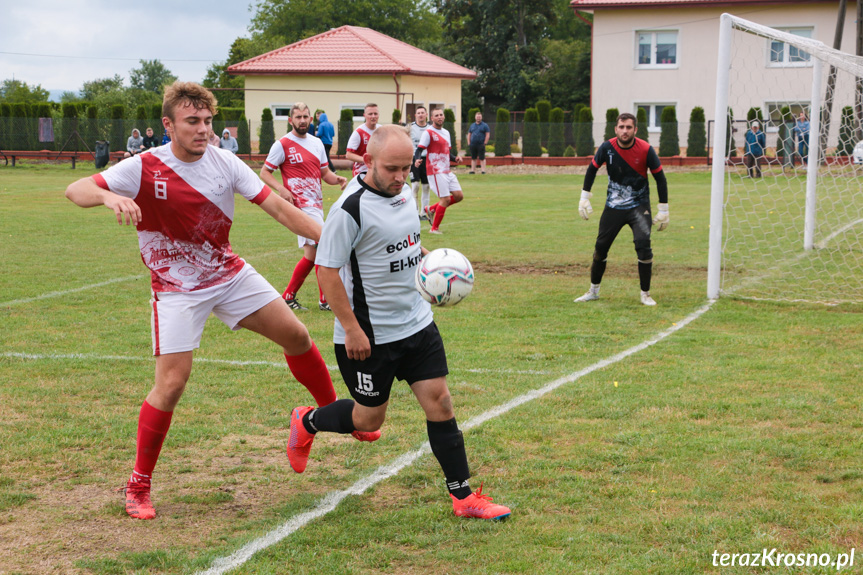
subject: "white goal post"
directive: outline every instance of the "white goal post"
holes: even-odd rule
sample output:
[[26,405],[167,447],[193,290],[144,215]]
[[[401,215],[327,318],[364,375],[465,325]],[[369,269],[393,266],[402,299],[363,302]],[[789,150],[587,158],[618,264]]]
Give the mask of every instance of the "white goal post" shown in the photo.
[[[757,299],[835,303],[863,301],[863,170],[852,161],[849,149],[860,139],[861,89],[863,82],[863,58],[837,51],[816,40],[723,14],[720,19],[711,193],[707,295],[711,300],[724,295]],[[745,120],[754,113],[767,144],[763,155],[746,157],[746,138],[754,123]],[[795,120],[801,112],[809,118],[809,133]]]

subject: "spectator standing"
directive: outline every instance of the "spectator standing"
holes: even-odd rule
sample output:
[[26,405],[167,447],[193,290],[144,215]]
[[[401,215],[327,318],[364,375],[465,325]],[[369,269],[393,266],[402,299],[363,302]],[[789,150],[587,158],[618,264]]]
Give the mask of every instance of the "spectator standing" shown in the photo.
[[330,171],[335,172],[334,166],[330,158],[330,151],[333,145],[334,131],[334,126],[328,119],[326,112],[321,112],[318,118],[318,126],[315,136],[320,139],[324,147],[325,153]]
[[759,163],[760,159],[764,156],[764,152],[766,147],[766,139],[765,134],[761,131],[759,122],[753,122],[750,130],[745,135],[744,159],[744,164],[747,168],[749,177],[754,178],[761,178],[762,175]]
[[486,163],[485,154],[485,149],[490,137],[490,129],[488,125],[482,121],[483,116],[481,112],[477,112],[475,116],[475,122],[470,126],[469,130],[470,138],[469,145],[471,157],[471,165],[470,174],[474,174],[476,169],[477,160],[479,159],[481,168],[481,173],[485,174]]
[[238,143],[236,139],[232,137],[229,129],[225,128],[219,141],[219,147],[227,150],[235,154],[239,153],[238,152]]
[[810,129],[810,123],[805,113],[801,111],[799,115],[793,130],[797,139],[798,153],[803,164],[806,165],[808,161],[809,135]]

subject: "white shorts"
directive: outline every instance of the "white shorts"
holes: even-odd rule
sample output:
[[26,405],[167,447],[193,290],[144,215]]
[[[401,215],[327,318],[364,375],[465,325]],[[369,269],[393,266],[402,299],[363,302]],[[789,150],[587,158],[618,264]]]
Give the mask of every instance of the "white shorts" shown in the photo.
[[454,173],[453,172],[429,175],[428,179],[430,187],[439,198],[447,197],[450,196],[452,191],[461,190],[460,185]]
[[282,296],[247,262],[239,273],[228,282],[213,287],[191,292],[154,292],[151,301],[152,310],[151,323],[152,324],[153,356],[190,351],[199,348],[205,324],[211,312],[234,331],[240,329],[238,322]]
[[[305,207],[300,210],[323,226],[324,222],[324,213],[322,209],[313,207]],[[300,236],[298,236],[298,244],[301,249],[306,245],[316,246],[317,242],[314,240]]]

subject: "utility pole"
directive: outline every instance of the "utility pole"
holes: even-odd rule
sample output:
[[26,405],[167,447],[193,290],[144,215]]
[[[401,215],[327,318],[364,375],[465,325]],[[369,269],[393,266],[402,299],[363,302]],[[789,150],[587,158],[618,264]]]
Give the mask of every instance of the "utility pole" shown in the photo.
[[[820,136],[820,150],[826,150],[827,140],[827,135],[829,131],[832,113],[833,97],[836,81],[837,71],[834,65],[830,65],[825,98],[826,107],[822,110]],[[843,35],[847,5],[846,0],[840,0],[833,45],[833,49],[840,50]],[[858,55],[863,47],[860,35],[860,21],[861,7],[863,7],[863,0],[857,0],[857,49]],[[857,85],[857,90],[855,98],[855,104],[859,102],[859,97],[861,86],[859,79]],[[810,117],[819,112],[816,110],[810,110]]]

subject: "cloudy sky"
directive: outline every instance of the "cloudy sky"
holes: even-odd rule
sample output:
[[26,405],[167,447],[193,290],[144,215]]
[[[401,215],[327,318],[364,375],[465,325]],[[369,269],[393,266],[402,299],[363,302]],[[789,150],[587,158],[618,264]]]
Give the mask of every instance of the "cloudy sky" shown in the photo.
[[53,91],[78,91],[85,81],[121,74],[128,84],[130,70],[140,66],[139,61],[157,59],[182,80],[201,81],[211,63],[226,60],[231,43],[238,37],[248,35],[247,28],[253,14],[249,10],[250,0],[209,0],[205,2],[187,2],[183,0],[142,0],[133,3],[122,0],[0,0],[0,81],[13,78]]

